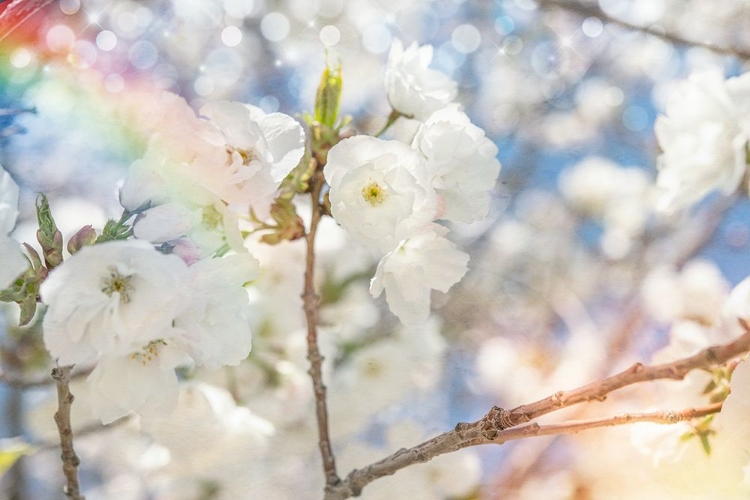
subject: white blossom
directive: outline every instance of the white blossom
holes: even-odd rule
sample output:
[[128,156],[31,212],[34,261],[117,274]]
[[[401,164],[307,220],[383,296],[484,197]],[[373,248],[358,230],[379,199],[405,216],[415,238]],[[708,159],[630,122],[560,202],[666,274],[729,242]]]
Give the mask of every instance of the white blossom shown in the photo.
[[440,197],[441,205],[441,213],[439,218],[469,223],[483,218],[488,214],[490,199],[489,192],[494,186],[501,167],[496,157],[498,150],[496,145],[486,137],[483,130],[471,123],[467,115],[459,110],[457,106],[449,106],[433,113],[419,129],[411,145],[425,156],[432,185]]
[[251,348],[251,336],[247,311],[249,299],[242,286],[258,276],[258,261],[248,253],[231,255],[220,259],[204,259],[189,268],[187,279],[191,285],[192,293],[187,307],[175,320],[175,327],[182,331],[186,349],[197,363],[211,369],[216,369],[224,365],[236,365],[246,358]]
[[437,196],[430,184],[424,160],[417,152],[400,142],[383,140],[368,136],[356,136],[340,142],[329,151],[324,173],[330,188],[331,210],[335,220],[354,237],[385,252],[392,250],[400,241],[423,231],[437,216]]
[[185,297],[182,288],[188,267],[177,257],[162,254],[147,243],[135,240],[109,242],[83,248],[52,271],[41,287],[41,298],[48,308],[44,320],[44,342],[51,355],[61,364],[72,364],[91,361],[100,353],[124,356],[139,350],[151,342],[170,336],[173,319],[184,307]]
[[170,459],[166,469],[172,473],[181,476],[201,476],[200,479],[232,480],[233,475],[242,475],[249,460],[262,455],[274,430],[272,425],[254,414],[246,407],[238,406],[227,391],[204,383],[186,385],[180,389],[176,413],[169,417],[142,418],[142,429],[169,453]]
[[455,245],[437,231],[441,228],[437,227],[432,230],[401,242],[397,248],[384,256],[379,263],[370,287],[371,294],[376,298],[385,290],[389,308],[405,324],[418,323],[427,319],[430,311],[430,294],[433,289],[445,293],[467,273],[468,255],[458,250]]
[[432,113],[453,101],[457,93],[457,84],[446,75],[436,70],[428,69],[433,55],[433,49],[431,45],[418,46],[416,42],[404,49],[402,42],[396,38],[393,42],[389,55],[385,75],[385,86],[388,99],[393,109],[407,116],[422,120],[427,119]]
[[199,251],[199,257],[206,257],[223,248],[228,248],[238,252],[245,251],[236,216],[221,199],[189,175],[191,166],[171,161],[166,150],[153,141],[144,157],[132,164],[120,192],[120,201],[124,208],[129,211],[142,210],[135,220],[133,229],[135,237],[157,244],[167,243],[171,245],[181,238],[188,238]]
[[0,289],[5,288],[28,267],[28,263],[22,252],[19,243],[7,236],[15,226],[18,213],[19,188],[8,172],[0,166]]
[[745,174],[748,136],[747,119],[742,117],[750,102],[750,75],[746,74],[726,81],[718,72],[694,73],[689,79],[680,83],[666,106],[666,116],[660,116],[655,123],[655,132],[663,153],[658,158],[659,174],[656,185],[664,191],[658,205],[660,209],[669,211],[678,210],[698,201],[711,191],[717,189],[726,194],[733,192],[738,186]]
[[[171,413],[177,407],[178,381],[174,368],[183,360],[179,357],[180,352],[168,345],[157,342],[140,352],[118,357],[102,357],[88,378],[90,401],[93,415],[101,420],[104,425],[110,423],[133,411],[143,416],[150,417]],[[173,351],[167,354],[168,349]]]
[[229,157],[225,167],[220,169],[211,164],[203,166],[206,184],[223,199],[229,203],[244,206],[250,205],[262,216],[267,215],[273,196],[282,181],[300,161],[304,152],[305,133],[299,123],[289,116],[281,113],[266,114],[260,108],[236,102],[221,101],[208,104],[201,108],[200,113],[209,118],[211,123],[218,128],[225,140],[225,147]]

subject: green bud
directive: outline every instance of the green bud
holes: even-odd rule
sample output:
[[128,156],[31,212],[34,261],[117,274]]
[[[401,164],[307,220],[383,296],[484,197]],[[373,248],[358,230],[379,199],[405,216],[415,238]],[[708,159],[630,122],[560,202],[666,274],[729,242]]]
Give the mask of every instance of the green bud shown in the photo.
[[83,247],[92,245],[95,243],[97,236],[96,232],[91,225],[86,225],[73,235],[68,242],[67,247],[68,252],[72,255],[79,251]]
[[42,248],[45,263],[48,269],[52,269],[63,261],[63,239],[62,235],[58,229],[52,215],[48,200],[44,194],[40,194],[37,198],[36,203],[36,208],[39,227],[37,234],[37,239]]
[[336,61],[335,65],[327,61],[326,68],[322,75],[320,84],[317,91],[315,105],[315,120],[319,123],[332,130],[335,126],[338,116],[341,98],[342,82],[341,62]]

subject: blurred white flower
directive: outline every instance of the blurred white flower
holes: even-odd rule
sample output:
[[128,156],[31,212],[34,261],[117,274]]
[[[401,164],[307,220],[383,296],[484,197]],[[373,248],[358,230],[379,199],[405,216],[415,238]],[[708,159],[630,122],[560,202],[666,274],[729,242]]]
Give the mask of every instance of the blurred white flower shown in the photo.
[[437,195],[430,185],[424,159],[415,151],[403,143],[383,140],[368,136],[356,136],[339,142],[329,151],[324,173],[330,188],[331,210],[335,220],[355,238],[387,252],[396,247],[400,241],[423,231],[437,216]]
[[469,223],[483,218],[488,214],[490,198],[489,192],[494,186],[501,167],[496,157],[499,149],[485,135],[483,130],[471,123],[467,115],[459,110],[457,106],[449,106],[432,114],[419,128],[412,145],[425,156],[433,187],[440,197],[441,207],[439,218]]
[[740,319],[750,322],[750,276],[735,286],[730,293],[721,310],[721,331],[726,339],[730,339],[735,338],[745,333],[745,329],[739,322]]
[[660,116],[655,123],[655,132],[663,153],[658,158],[659,174],[656,185],[664,191],[657,206],[664,211],[678,210],[698,201],[711,191],[718,189],[726,194],[733,192],[742,180],[747,164],[748,123],[742,114],[750,104],[750,73],[725,81],[719,72],[696,73],[678,85],[666,106],[666,116]]
[[445,230],[438,232],[441,228],[437,226],[432,230],[402,241],[397,248],[384,256],[379,263],[370,287],[371,294],[376,298],[385,290],[389,308],[405,324],[419,323],[427,319],[430,311],[430,293],[434,289],[445,293],[467,273],[469,256],[458,250],[455,245],[444,237]]
[[242,476],[251,459],[262,456],[275,428],[268,422],[255,415],[246,407],[238,406],[227,391],[211,385],[201,383],[185,385],[179,392],[179,397],[176,401],[177,411],[170,417],[145,418],[141,420],[143,431],[151,436],[159,446],[167,449],[170,459],[164,471],[176,476],[187,476],[196,479],[225,481],[232,480],[233,476]]
[[205,184],[225,201],[245,207],[249,204],[262,217],[267,216],[274,194],[282,181],[300,161],[304,152],[305,135],[301,125],[290,116],[280,113],[267,114],[257,107],[236,102],[221,101],[204,105],[200,111],[223,135],[229,159],[225,168],[220,169],[214,164],[203,165]]
[[435,111],[447,105],[455,99],[457,92],[457,84],[443,73],[428,68],[433,56],[433,49],[431,45],[418,46],[415,42],[405,49],[401,41],[397,39],[393,41],[389,55],[385,75],[385,86],[388,99],[393,109],[404,115],[420,120],[425,120]]
[[6,288],[28,267],[28,263],[22,252],[18,242],[7,236],[15,226],[18,213],[19,188],[8,173],[0,165],[0,289]]
[[704,326],[711,326],[718,322],[722,307],[729,294],[730,287],[720,270],[713,262],[701,259],[694,259],[687,263],[679,272],[667,267],[655,267],[645,278],[641,287],[641,296],[648,312],[660,321],[691,321]]

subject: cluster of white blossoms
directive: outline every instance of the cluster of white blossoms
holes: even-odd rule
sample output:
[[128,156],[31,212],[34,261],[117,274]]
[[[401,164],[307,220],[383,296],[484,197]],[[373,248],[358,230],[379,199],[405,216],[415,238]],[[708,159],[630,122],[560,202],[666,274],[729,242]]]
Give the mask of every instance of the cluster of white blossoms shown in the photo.
[[452,101],[456,94],[456,84],[446,76],[429,68],[432,47],[412,45],[405,50],[397,40],[391,51],[386,72],[386,89],[389,101],[397,113],[422,121],[411,144],[369,136],[357,136],[341,141],[330,150],[324,172],[330,191],[331,212],[336,221],[354,237],[384,254],[371,283],[371,293],[376,298],[384,291],[391,310],[407,325],[424,321],[429,315],[431,290],[446,291],[467,272],[468,256],[445,237],[448,230],[434,221],[471,222],[484,218],[489,212],[489,194],[500,171],[500,164],[496,157],[498,149],[485,135]]
[[655,123],[655,131],[662,153],[658,159],[659,174],[656,185],[663,190],[658,206],[665,211],[680,210],[698,201],[716,188],[725,194],[734,193],[744,178],[748,163],[748,141],[750,137],[750,73],[725,80],[719,72],[704,72],[691,75],[689,79],[678,84],[666,107],[666,116],[660,116]]
[[244,250],[238,224],[238,214],[246,215],[251,208],[261,219],[268,216],[273,197],[282,181],[299,162],[304,152],[304,133],[300,124],[290,117],[281,113],[266,114],[257,107],[237,102],[222,101],[205,105],[199,112],[209,120],[198,117],[183,98],[164,92],[158,104],[162,113],[155,117],[147,117],[146,127],[151,133],[145,156],[133,164],[122,188],[120,198],[124,208],[132,212],[141,210],[134,227],[134,236],[158,244],[165,244],[189,262],[228,248],[240,252]]
[[18,213],[19,188],[8,173],[0,165],[0,263],[0,290],[7,287],[28,267],[28,262],[21,251],[19,243],[8,236],[15,226]]
[[148,417],[170,413],[177,405],[178,379],[174,369],[180,365],[193,364],[216,368],[223,365],[236,365],[249,354],[251,339],[246,310],[248,301],[243,285],[257,275],[257,261],[247,253],[235,254],[219,259],[204,259],[189,267],[178,256],[162,254],[149,243],[136,240],[108,242],[85,247],[52,271],[41,287],[41,299],[48,307],[44,320],[44,342],[52,357],[61,365],[96,363],[89,379],[93,412],[106,424],[133,411]]
[[51,355],[62,365],[96,363],[89,377],[93,412],[106,424],[133,411],[143,416],[157,416],[176,408],[179,381],[174,368],[186,364],[216,369],[224,365],[236,365],[248,356],[251,346],[249,298],[244,285],[258,276],[259,263],[244,247],[238,216],[252,211],[266,217],[282,179],[298,164],[304,152],[304,131],[291,117],[278,113],[267,115],[258,108],[233,101],[207,104],[199,111],[207,118],[199,118],[183,98],[165,92],[143,118],[149,139],[144,156],[133,164],[119,194],[126,216],[136,214],[132,231],[136,239],[107,242],[85,247],[54,269],[41,287],[41,299],[48,307],[44,322],[44,342]]

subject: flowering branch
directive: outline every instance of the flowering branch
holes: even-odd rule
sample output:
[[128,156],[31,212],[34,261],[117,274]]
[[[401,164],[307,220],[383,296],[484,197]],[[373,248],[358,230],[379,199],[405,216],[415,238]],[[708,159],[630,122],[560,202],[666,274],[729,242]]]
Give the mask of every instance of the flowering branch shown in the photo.
[[56,381],[58,398],[58,410],[54,416],[60,437],[60,443],[62,450],[63,473],[66,479],[66,484],[64,491],[67,498],[74,500],[85,500],[80,492],[78,478],[78,468],[80,461],[73,448],[73,434],[70,417],[71,407],[74,397],[69,388],[70,376],[73,366],[56,367],[52,371],[52,378]]
[[311,183],[312,217],[309,231],[305,235],[307,245],[304,290],[302,295],[307,326],[308,359],[310,363],[309,373],[313,384],[319,440],[319,446],[326,478],[327,490],[340,482],[336,469],[328,428],[328,416],[326,400],[326,388],[322,379],[322,364],[323,358],[319,351],[317,340],[317,318],[319,297],[315,291],[314,280],[315,252],[315,240],[318,224],[323,214],[320,202],[320,196],[324,181],[322,171],[318,170],[314,173]]
[[556,7],[586,17],[595,17],[605,22],[612,23],[627,29],[637,31],[648,34],[672,43],[703,48],[707,49],[718,54],[733,56],[750,61],[750,51],[738,48],[721,46],[710,42],[703,42],[686,38],[672,32],[665,31],[663,28],[657,25],[647,26],[638,25],[610,15],[594,4],[586,4],[565,0],[541,0],[540,4],[543,8],[548,7]]
[[680,412],[660,412],[648,414],[633,414],[597,419],[593,419],[543,426],[536,423],[523,425],[535,418],[583,402],[604,401],[609,393],[633,384],[662,379],[682,380],[690,371],[722,364],[750,350],[750,323],[740,320],[746,332],[734,341],[724,345],[710,347],[693,356],[665,364],[648,366],[638,363],[617,374],[570,391],[561,391],[541,400],[509,410],[494,407],[480,420],[470,423],[458,423],[454,429],[408,449],[402,449],[391,455],[366,467],[352,471],[339,485],[328,492],[325,500],[340,500],[359,495],[365,486],[379,477],[390,475],[403,468],[419,463],[424,463],[440,455],[468,447],[484,444],[500,444],[509,440],[533,436],[572,433],[591,428],[646,421],[661,423],[672,423],[721,411],[719,406],[713,405],[705,408],[684,410]]

